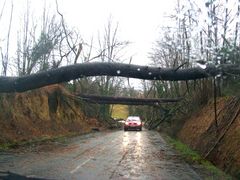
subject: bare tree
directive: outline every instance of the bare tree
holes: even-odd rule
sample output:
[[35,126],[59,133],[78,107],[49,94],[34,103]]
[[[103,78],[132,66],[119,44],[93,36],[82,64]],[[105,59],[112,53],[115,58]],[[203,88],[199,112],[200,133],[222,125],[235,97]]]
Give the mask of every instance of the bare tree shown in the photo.
[[[1,51],[2,67],[2,75],[6,76],[9,62],[9,48],[10,40],[11,28],[12,24],[13,10],[13,2],[11,2],[11,6],[10,15],[9,24],[7,33],[6,44],[6,49],[4,53],[2,48],[1,47]],[[5,0],[0,16],[0,21],[1,19],[5,5],[6,1]]]
[[3,3],[0,14],[0,21],[2,18],[5,7],[6,3],[6,0],[3,2]]
[[[99,60],[102,62],[106,62],[110,63],[115,62],[120,62],[121,60],[121,52],[128,44],[128,42],[124,41],[119,41],[118,36],[118,23],[114,26],[113,27],[113,22],[110,17],[104,30],[105,31],[101,39],[100,35],[98,41],[99,47],[99,51],[98,51],[100,55]],[[99,86],[99,90],[101,95],[113,95],[115,94],[117,89],[123,82],[121,78],[119,78],[108,76],[102,76],[97,78],[96,79],[96,80]],[[106,118],[110,115],[109,105],[102,105],[100,109],[100,114],[101,118]],[[118,73],[120,74],[121,72],[119,69]]]
[[29,64],[30,58],[30,52],[29,52],[33,42],[31,41],[35,40],[30,38],[32,37],[29,37],[29,34],[35,34],[35,32],[36,28],[34,27],[30,33],[30,24],[29,20],[30,16],[30,10],[29,1],[27,1],[26,10],[26,11],[24,14],[23,24],[23,28],[22,31],[18,31],[18,35],[17,50],[17,65],[18,73],[19,75],[23,75],[27,74],[27,64]]
[[70,64],[77,63],[78,58],[82,50],[82,45],[78,31],[68,29],[63,18],[63,15],[58,11],[61,16],[60,21],[55,14],[50,14],[45,3],[43,8],[41,26],[37,24],[30,24],[30,19],[31,9],[28,2],[27,7],[24,16],[23,31],[18,31],[17,56],[17,68],[20,75],[30,74],[35,72],[42,71],[53,68],[57,68],[63,64]]
[[[203,68],[207,65],[215,65],[219,66],[226,63],[239,66],[240,50],[237,45],[239,42],[238,36],[239,25],[240,0],[231,1],[209,0],[205,1],[205,5],[204,10],[198,7],[194,1],[190,0],[184,0],[177,3],[175,14],[169,16],[177,23],[172,27],[163,27],[161,34],[163,34],[161,39],[157,40],[156,45],[151,54],[152,64],[167,67],[175,67],[176,69],[190,67],[199,66]],[[158,81],[156,90],[159,91],[163,90],[163,94],[168,97],[170,91],[170,95],[178,95],[187,92],[193,95],[189,98],[195,100],[197,99],[193,97],[199,97],[198,101],[205,102],[206,94],[210,95],[214,94],[215,105],[214,110],[216,115],[216,97],[222,94],[222,89],[228,87],[232,84],[231,88],[234,88],[238,83],[240,79],[232,74],[223,79],[223,74],[219,72],[211,80],[200,80],[192,82],[164,82]],[[234,4],[233,9],[230,8],[229,3]],[[215,116],[216,128],[218,124],[216,116]],[[200,87],[196,90],[196,86]]]

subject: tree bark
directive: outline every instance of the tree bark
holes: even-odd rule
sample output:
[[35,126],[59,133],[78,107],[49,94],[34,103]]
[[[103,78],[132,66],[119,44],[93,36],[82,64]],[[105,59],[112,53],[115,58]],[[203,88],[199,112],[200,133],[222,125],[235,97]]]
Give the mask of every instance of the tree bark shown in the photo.
[[29,90],[38,88],[52,84],[64,82],[80,78],[92,76],[116,76],[134,78],[150,80],[162,80],[177,81],[194,80],[216,75],[221,72],[223,73],[240,74],[240,67],[235,65],[222,65],[218,68],[212,65],[208,65],[206,69],[197,68],[180,69],[168,68],[154,67],[134,65],[117,63],[104,63],[96,62],[94,63],[85,63],[72,65],[33,74],[20,77],[6,77],[0,76],[0,92],[21,92]]
[[80,94],[76,96],[80,97],[83,100],[91,103],[104,104],[115,104],[134,105],[157,105],[161,103],[172,103],[181,101],[183,99],[182,97],[176,98],[139,98],[123,97],[107,96],[89,95],[84,94]]

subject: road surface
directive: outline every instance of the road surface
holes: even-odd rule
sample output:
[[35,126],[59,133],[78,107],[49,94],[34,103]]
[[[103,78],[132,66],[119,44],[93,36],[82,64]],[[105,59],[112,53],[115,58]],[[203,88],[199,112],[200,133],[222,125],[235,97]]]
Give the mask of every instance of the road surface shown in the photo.
[[152,131],[144,130],[140,132],[134,131],[122,131],[100,132],[81,136],[68,139],[68,142],[51,144],[47,146],[40,147],[36,147],[31,150],[16,152],[0,152],[0,179],[73,179],[94,180],[121,179],[174,180],[203,179],[203,175],[199,175],[191,166],[184,162],[180,155],[173,150],[163,139],[158,132]]

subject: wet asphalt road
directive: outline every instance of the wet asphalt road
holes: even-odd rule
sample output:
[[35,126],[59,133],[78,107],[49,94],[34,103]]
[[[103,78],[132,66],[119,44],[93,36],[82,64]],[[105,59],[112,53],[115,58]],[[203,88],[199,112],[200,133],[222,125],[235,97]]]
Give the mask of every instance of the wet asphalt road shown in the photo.
[[51,179],[79,179],[88,180],[127,179],[144,179],[149,180],[153,179],[162,180],[175,180],[201,179],[199,175],[187,164],[182,159],[179,154],[178,154],[168,146],[159,133],[152,131],[144,130],[140,132],[136,131],[126,131],[101,132],[70,138],[68,143],[60,146],[51,145],[47,150],[43,150],[31,152],[14,152],[10,153],[8,152],[0,153],[0,179],[6,177],[19,177],[15,179],[18,179],[25,177]]

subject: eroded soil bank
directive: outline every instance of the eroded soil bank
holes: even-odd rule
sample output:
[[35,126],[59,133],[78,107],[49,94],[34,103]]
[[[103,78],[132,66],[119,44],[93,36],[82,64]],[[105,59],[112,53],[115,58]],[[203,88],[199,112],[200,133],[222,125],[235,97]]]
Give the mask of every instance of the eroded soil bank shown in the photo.
[[181,141],[188,145],[193,149],[201,153],[201,155],[212,162],[226,172],[236,177],[236,178],[240,178],[240,117],[240,101],[239,97],[226,97],[224,98],[219,98],[217,102],[217,116],[218,114],[217,122],[215,121],[214,112],[214,108],[213,101],[211,101],[198,112],[193,114],[190,118],[186,120],[179,132],[178,130],[177,136]]
[[100,123],[96,120],[86,118],[81,110],[81,105],[79,101],[73,99],[67,90],[60,85],[54,85],[43,88],[22,93],[0,94],[0,144],[12,143],[22,141],[27,141],[40,138],[50,138],[56,136],[63,135],[67,135],[75,133],[79,134],[86,133],[91,131],[93,127],[101,127]]

